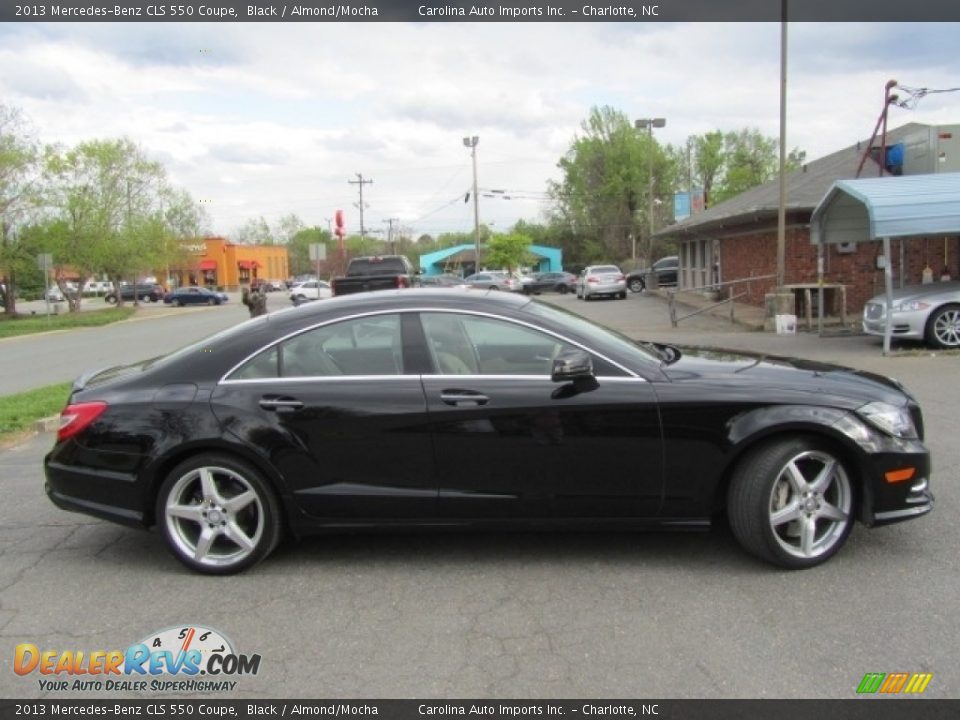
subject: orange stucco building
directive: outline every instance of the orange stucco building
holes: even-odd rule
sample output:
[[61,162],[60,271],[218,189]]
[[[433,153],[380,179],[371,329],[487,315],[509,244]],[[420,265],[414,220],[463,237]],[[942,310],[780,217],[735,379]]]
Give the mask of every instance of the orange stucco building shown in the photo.
[[281,245],[248,245],[231,243],[225,237],[213,236],[182,243],[188,257],[179,267],[171,268],[170,274],[179,286],[196,285],[235,291],[257,280],[286,279],[289,275],[287,248]]

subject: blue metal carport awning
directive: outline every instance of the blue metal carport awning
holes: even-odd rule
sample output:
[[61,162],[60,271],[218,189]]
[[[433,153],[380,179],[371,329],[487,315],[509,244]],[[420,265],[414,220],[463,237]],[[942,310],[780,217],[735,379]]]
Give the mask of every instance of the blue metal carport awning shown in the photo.
[[885,259],[886,313],[887,325],[884,340],[884,354],[889,353],[892,328],[892,280],[890,256],[890,239],[960,234],[960,172],[906,176],[837,180],[817,206],[811,217],[811,241],[821,245],[882,239]]

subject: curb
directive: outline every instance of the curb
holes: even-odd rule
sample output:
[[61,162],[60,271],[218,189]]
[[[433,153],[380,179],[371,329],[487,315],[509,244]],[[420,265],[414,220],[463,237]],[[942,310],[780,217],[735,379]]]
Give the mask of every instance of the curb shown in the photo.
[[33,427],[34,431],[43,433],[46,432],[53,432],[58,429],[60,421],[60,415],[56,415],[40,419],[34,422]]

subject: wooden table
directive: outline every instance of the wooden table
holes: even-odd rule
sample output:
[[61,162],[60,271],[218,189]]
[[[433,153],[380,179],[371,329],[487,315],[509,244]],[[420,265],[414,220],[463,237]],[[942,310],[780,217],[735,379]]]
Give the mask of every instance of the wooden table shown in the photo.
[[784,285],[785,289],[789,290],[800,296],[803,302],[804,315],[806,319],[807,329],[813,328],[812,306],[812,293],[823,287],[824,306],[829,307],[835,304],[835,298],[831,297],[834,301],[833,303],[828,302],[828,291],[831,296],[838,292],[840,297],[840,311],[841,323],[845,326],[847,321],[846,312],[846,285],[835,283],[799,283]]

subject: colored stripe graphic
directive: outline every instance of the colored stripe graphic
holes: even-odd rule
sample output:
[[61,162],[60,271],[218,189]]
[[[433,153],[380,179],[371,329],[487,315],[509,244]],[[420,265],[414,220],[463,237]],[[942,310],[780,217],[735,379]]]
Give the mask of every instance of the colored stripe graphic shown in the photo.
[[886,673],[866,673],[860,683],[856,691],[859,694],[871,694],[876,693],[884,679]]
[[909,677],[907,673],[903,672],[893,673],[888,674],[886,679],[879,690],[880,693],[889,694],[895,694],[900,692]]
[[914,673],[911,677],[904,690],[905,693],[919,694],[924,692],[927,686],[933,677],[933,673]]
[[866,673],[855,691],[859,694],[897,694],[901,692],[911,694],[923,694],[933,677],[933,673],[911,673],[900,672],[891,674],[879,673]]

